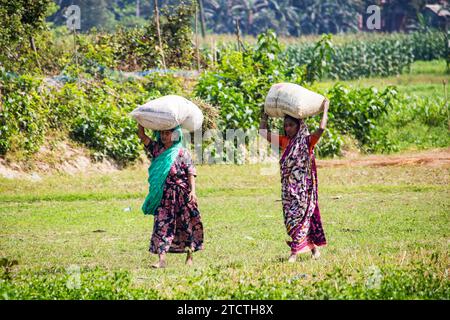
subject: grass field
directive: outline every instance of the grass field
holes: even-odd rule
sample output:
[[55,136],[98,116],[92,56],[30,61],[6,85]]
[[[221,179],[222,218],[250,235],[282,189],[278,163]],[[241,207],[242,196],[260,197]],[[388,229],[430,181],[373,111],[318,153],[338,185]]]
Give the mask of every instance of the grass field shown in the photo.
[[115,173],[71,176],[57,175],[46,177],[40,182],[0,179],[0,257],[17,260],[19,265],[3,270],[0,291],[1,298],[80,298],[93,299],[136,298],[165,299],[179,298],[200,299],[212,298],[251,299],[340,299],[357,298],[384,299],[425,298],[450,299],[448,250],[450,229],[449,167],[399,166],[378,167],[360,166],[319,168],[319,201],[328,244],[322,251],[322,258],[316,261],[304,254],[295,265],[287,262],[288,250],[281,209],[279,175],[261,175],[262,165],[226,166],[198,166],[197,190],[205,231],[205,250],[194,255],[195,263],[192,269],[184,265],[184,255],[168,255],[168,269],[154,271],[149,265],[157,260],[147,252],[152,228],[152,218],[141,214],[140,207],[147,188],[145,167],[137,167]]
[[[381,78],[365,78],[356,80],[344,81],[339,81],[345,84],[355,87],[364,87],[373,86],[379,89],[382,89],[389,85],[395,85],[399,90],[401,92],[407,95],[425,98],[426,97],[439,97],[444,98],[445,96],[443,81],[447,82],[446,88],[448,96],[449,91],[448,84],[450,78],[448,73],[446,73],[446,62],[443,60],[434,60],[432,61],[416,61],[411,65],[411,70],[401,75]],[[337,81],[323,81],[318,84],[319,88],[327,89],[337,82]]]
[[[232,166],[228,165],[198,166],[197,192],[205,230],[205,250],[194,255],[195,265],[191,269],[184,265],[184,255],[169,255],[167,270],[153,270],[149,266],[157,260],[147,252],[152,228],[152,217],[145,216],[139,210],[148,188],[146,167],[139,166],[116,172],[78,175],[49,175],[38,181],[0,179],[0,298],[7,299],[208,299],[352,299],[450,299],[449,273],[450,207],[449,166],[435,164],[380,166],[354,165],[337,167],[328,165],[336,160],[327,160],[327,165],[319,168],[319,201],[328,244],[322,251],[321,259],[316,261],[304,254],[295,265],[285,261],[289,254],[280,201],[280,181],[276,165],[273,175],[262,175],[266,168],[261,165]],[[420,62],[414,62],[410,73],[388,78],[371,78],[345,82],[353,86],[374,86],[381,89],[390,84],[396,85],[402,93],[424,97],[444,97],[442,81],[447,79],[444,61]],[[432,127],[416,121],[390,131],[400,143],[400,151],[437,147],[448,147],[449,135],[446,125]],[[332,87],[334,80],[317,84],[322,88]],[[15,259],[19,264],[9,267]]]

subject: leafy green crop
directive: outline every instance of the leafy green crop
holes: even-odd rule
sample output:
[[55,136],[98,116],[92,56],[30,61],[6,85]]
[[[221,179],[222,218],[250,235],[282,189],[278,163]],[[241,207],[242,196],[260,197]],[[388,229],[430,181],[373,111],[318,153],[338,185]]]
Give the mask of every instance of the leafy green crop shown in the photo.
[[[446,57],[445,37],[445,33],[429,30],[422,32],[416,32],[409,35],[399,34],[384,35],[381,37],[370,37],[333,46],[330,59],[328,72],[320,78],[327,76],[334,79],[349,80],[364,77],[387,76],[400,74],[409,69],[412,62],[416,60],[432,60]],[[300,65],[310,63],[316,59],[315,54],[315,44],[290,45],[285,52],[286,58],[291,65]]]
[[[281,275],[277,279],[264,275],[256,276],[241,275],[239,283],[233,283],[224,271],[212,266],[199,275],[192,275],[182,280],[187,290],[180,284],[170,298],[181,299],[296,299],[392,299],[396,300],[409,299],[447,299],[450,292],[449,284],[437,268],[438,262],[431,262],[432,267],[424,261],[415,261],[410,265],[403,268],[386,266],[380,268],[374,267],[349,271],[337,266],[323,278],[316,278],[315,275],[301,274],[295,277]],[[24,299],[28,300],[57,299],[63,300],[72,299],[107,300],[122,299],[162,299],[166,298],[156,289],[133,287],[131,273],[121,270],[110,272],[97,267],[93,269],[83,268],[77,274],[61,268],[56,268],[34,272],[29,271],[11,275],[4,273],[0,280],[0,299]]]
[[352,134],[358,141],[363,148],[370,152],[377,151],[390,151],[391,147],[389,143],[377,129],[378,125],[378,121],[382,116],[387,114],[394,104],[398,102],[398,93],[394,87],[387,87],[384,91],[380,92],[376,89],[372,87],[368,88],[350,89],[345,87],[341,84],[337,84],[328,91],[327,95],[330,100],[330,105],[332,105],[332,110],[330,110],[330,121],[339,132]]

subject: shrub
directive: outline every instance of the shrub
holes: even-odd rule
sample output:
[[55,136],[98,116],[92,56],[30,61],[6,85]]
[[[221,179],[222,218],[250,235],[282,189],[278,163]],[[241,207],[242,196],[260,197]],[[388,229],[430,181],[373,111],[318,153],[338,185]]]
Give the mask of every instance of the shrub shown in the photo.
[[[171,75],[152,74],[140,80],[116,81],[108,79],[94,80],[81,75],[80,81],[61,84],[48,83],[39,78],[28,76],[15,77],[3,71],[0,75],[0,84],[2,92],[0,120],[0,154],[5,154],[9,151],[16,150],[23,150],[28,155],[37,151],[43,143],[46,134],[49,129],[68,131],[71,138],[84,144],[93,150],[95,158],[100,159],[108,156],[124,164],[138,159],[141,148],[136,132],[136,123],[128,114],[132,109],[151,98],[155,98],[167,93],[182,92],[180,80],[176,79]],[[209,126],[214,119],[210,119]]]
[[111,106],[105,105],[94,105],[86,108],[84,112],[76,118],[71,128],[70,136],[73,140],[81,142],[96,151],[94,157],[98,160],[102,159],[107,156],[124,163],[137,159],[139,155],[139,141],[136,132],[136,122],[125,113],[114,110]]
[[[313,82],[321,77],[330,65],[326,62],[331,59],[332,47],[328,36],[323,37],[314,47],[313,59],[305,65],[292,68],[282,56],[282,48],[278,43],[275,35],[270,32],[259,37],[255,51],[250,48],[243,52],[231,50],[223,53],[216,71],[207,71],[201,77],[195,89],[196,94],[212,104],[220,106],[220,129],[253,129],[258,127],[260,114],[267,93],[273,83],[284,81],[298,83],[308,88],[313,86]],[[350,89],[341,84],[337,84],[332,88],[323,94],[331,100],[328,129],[317,149],[320,156],[328,156],[339,155],[343,144],[340,134],[350,134],[358,140],[360,148],[368,152],[387,152],[397,150],[391,142],[386,131],[378,128],[379,120],[397,103],[405,103],[397,98],[397,91],[391,86],[380,92],[374,88],[366,88]],[[312,131],[319,126],[320,116],[306,120]],[[278,129],[281,130],[281,123],[278,121]]]
[[381,131],[377,131],[378,121],[392,108],[394,104],[399,102],[397,90],[393,87],[388,87],[384,90],[380,92],[373,87],[366,88],[350,89],[338,83],[325,93],[330,100],[332,107],[330,111],[329,121],[333,123],[335,128],[342,133],[350,133],[359,141],[360,145],[364,150],[369,152],[380,151],[391,151],[392,146]]
[[4,154],[10,150],[23,150],[27,153],[32,153],[38,150],[43,141],[45,132],[48,126],[47,121],[49,110],[45,102],[45,94],[40,87],[43,82],[27,75],[14,77],[0,70],[0,88],[2,92],[0,119],[0,154]]
[[[301,81],[301,75],[302,70],[298,69],[293,70],[286,65],[286,61],[281,58],[282,49],[275,34],[271,30],[259,36],[257,45],[242,52],[229,49],[223,53],[216,70],[203,72],[194,90],[195,95],[214,105],[220,106],[220,129],[255,129],[259,127],[259,119],[261,110],[264,104],[265,96],[273,83],[291,80]],[[300,75],[300,79],[295,78]]]

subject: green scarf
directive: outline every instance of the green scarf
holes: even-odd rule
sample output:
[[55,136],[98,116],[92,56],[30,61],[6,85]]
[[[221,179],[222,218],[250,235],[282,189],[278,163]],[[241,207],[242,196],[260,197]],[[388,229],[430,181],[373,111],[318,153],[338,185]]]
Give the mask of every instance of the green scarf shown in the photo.
[[[163,194],[164,185],[170,169],[182,146],[183,135],[180,126],[178,126],[174,129],[173,134],[178,133],[178,140],[173,142],[172,146],[153,159],[148,170],[149,193],[146,198],[142,206],[142,211],[147,215],[156,215],[156,210],[160,205]],[[156,132],[156,137],[158,142],[161,142],[160,132]]]

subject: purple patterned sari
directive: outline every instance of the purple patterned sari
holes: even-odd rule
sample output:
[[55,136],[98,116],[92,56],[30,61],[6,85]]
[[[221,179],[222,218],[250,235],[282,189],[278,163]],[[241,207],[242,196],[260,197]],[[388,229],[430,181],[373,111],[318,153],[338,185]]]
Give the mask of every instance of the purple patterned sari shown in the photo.
[[291,253],[295,254],[309,251],[316,247],[326,245],[325,235],[322,226],[318,201],[318,185],[316,165],[314,154],[309,152],[310,135],[306,125],[301,119],[298,133],[290,142],[283,154],[280,160],[282,192],[282,202],[284,217],[284,221],[288,234],[293,240],[287,242],[291,249]]

